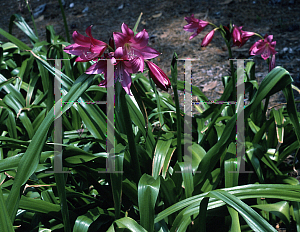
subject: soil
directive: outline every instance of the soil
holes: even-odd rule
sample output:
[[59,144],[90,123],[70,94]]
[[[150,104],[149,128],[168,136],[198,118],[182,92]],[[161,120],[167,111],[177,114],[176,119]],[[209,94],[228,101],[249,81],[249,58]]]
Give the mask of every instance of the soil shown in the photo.
[[[227,74],[229,70],[229,65],[227,49],[220,33],[215,33],[213,40],[206,48],[200,46],[203,37],[213,28],[208,26],[197,36],[189,41],[191,33],[184,31],[183,26],[187,24],[184,17],[194,14],[196,18],[211,22],[217,25],[227,25],[231,20],[235,25],[243,26],[243,30],[255,32],[263,36],[267,33],[273,35],[273,40],[277,42],[276,47],[276,65],[280,65],[288,70],[299,87],[300,81],[300,45],[299,41],[300,29],[300,2],[291,0],[261,0],[257,1],[241,0],[192,0],[170,1],[146,0],[140,1],[118,0],[113,1],[69,0],[63,0],[64,8],[68,24],[70,36],[75,29],[85,36],[85,30],[88,26],[93,25],[92,32],[94,38],[107,42],[114,31],[120,31],[123,22],[133,28],[139,15],[143,12],[142,19],[137,31],[146,29],[149,34],[149,45],[162,53],[155,61],[170,77],[170,62],[175,51],[179,58],[185,58],[200,59],[192,62],[192,72],[193,84],[199,87],[211,101],[216,100],[220,97],[223,91],[221,77]],[[56,33],[66,38],[62,16],[58,1],[54,0],[37,0],[28,2],[33,12],[41,5],[46,4],[46,8],[35,20],[39,38],[45,40],[46,33],[45,26],[53,25]],[[20,0],[14,1],[5,1],[1,0],[0,6],[6,10],[0,11],[0,27],[8,32],[10,16],[17,13],[24,17],[26,21],[33,28],[31,17],[25,2]],[[236,47],[232,49],[234,58],[253,58],[256,63],[256,77],[260,82],[268,72],[268,67],[265,61],[260,57],[250,57],[249,50],[253,43],[260,38],[254,36],[241,48]],[[283,94],[279,93],[270,98],[270,107],[285,102]],[[15,25],[11,33],[25,43],[30,44],[29,40]],[[179,61],[178,65],[180,81],[184,79],[184,62]],[[183,103],[183,93],[180,93],[180,99]],[[295,97],[299,98],[299,93],[295,92]],[[5,41],[6,39],[0,36],[0,40]]]

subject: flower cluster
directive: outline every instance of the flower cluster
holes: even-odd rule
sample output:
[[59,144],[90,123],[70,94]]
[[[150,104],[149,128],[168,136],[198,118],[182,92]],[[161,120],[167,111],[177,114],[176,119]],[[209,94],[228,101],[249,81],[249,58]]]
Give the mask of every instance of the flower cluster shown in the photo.
[[[86,62],[92,60],[96,62],[86,70],[86,74],[99,74],[103,73],[105,78],[98,86],[107,86],[108,81],[107,80],[107,64],[108,60],[112,61],[115,67],[115,81],[120,81],[126,93],[131,95],[130,88],[132,82],[131,78],[131,74],[144,71],[144,63],[145,61],[150,71],[150,76],[153,80],[161,89],[166,90],[171,86],[170,81],[164,72],[159,67],[149,60],[158,56],[159,52],[152,48],[147,46],[149,38],[147,31],[145,29],[135,35],[133,31],[124,23],[121,25],[122,33],[118,32],[113,32],[113,40],[109,40],[109,45],[101,41],[94,39],[91,33],[92,25],[85,30],[88,37],[82,35],[75,31],[73,34],[73,39],[75,43],[65,47],[64,52],[78,56],[76,59],[77,62]],[[108,53],[104,53],[108,47],[112,51]]]
[[[224,36],[229,44],[231,37],[232,39],[232,46],[236,46],[241,47],[246,43],[248,39],[254,35],[261,37],[262,38],[252,45],[249,51],[251,55],[260,55],[264,60],[269,59],[269,72],[275,67],[275,55],[277,52],[275,51],[276,41],[273,41],[273,35],[268,35],[266,34],[263,39],[260,35],[253,32],[243,31],[242,26],[238,27],[234,25],[231,26],[232,30],[230,31],[229,27],[223,26],[225,27],[218,27],[211,23],[198,19],[194,18],[194,16],[192,13],[191,17],[184,17],[188,24],[183,27],[183,29],[189,32],[194,32],[189,39],[193,39],[196,36],[208,25],[214,26],[214,29],[207,34],[203,39],[201,45],[203,47],[207,46],[212,40],[215,32],[217,30],[223,31]],[[229,33],[229,38],[228,36]]]

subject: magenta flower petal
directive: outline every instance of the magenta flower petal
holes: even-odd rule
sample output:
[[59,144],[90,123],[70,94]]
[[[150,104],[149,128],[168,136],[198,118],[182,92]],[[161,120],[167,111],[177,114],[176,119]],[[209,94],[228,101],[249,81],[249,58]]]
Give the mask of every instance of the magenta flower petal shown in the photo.
[[107,72],[107,60],[100,60],[94,64],[87,69],[85,73],[88,74],[99,74],[104,73],[104,77],[106,78]]
[[75,31],[73,34],[73,39],[75,43],[68,46],[64,48],[64,52],[78,56],[80,57],[75,60],[78,62],[86,62],[90,60],[92,60],[101,56],[104,52],[107,47],[107,44],[101,41],[97,40],[93,38],[91,32],[91,27],[93,26],[89,26],[86,30],[86,33],[89,37],[84,36],[79,33]]
[[193,39],[193,38],[199,34],[199,33],[196,32],[192,34],[189,38],[189,40]]
[[86,33],[90,38],[94,38],[93,37],[91,33],[91,31],[92,25],[88,27],[85,32],[86,32]]
[[115,58],[120,59],[124,56],[123,48],[122,47],[118,47],[115,51],[114,54]]
[[143,72],[144,70],[144,60],[140,57],[135,57],[135,58],[129,61],[131,65],[132,74],[133,73],[137,73],[138,71]]
[[209,32],[203,39],[201,45],[201,47],[205,47],[206,46],[211,42],[215,32],[215,30],[213,30]]
[[84,47],[80,45],[76,44],[72,44],[64,48],[64,51],[69,54],[74,54],[72,55],[80,56],[81,54],[89,51],[89,47]]
[[145,47],[137,51],[143,56],[144,59],[152,59],[158,56],[159,56],[160,53],[156,50],[150,47]]
[[193,22],[197,22],[198,24],[199,20],[195,18],[194,19],[194,14],[192,14],[191,17],[185,17],[185,20],[190,24]]
[[202,29],[208,25],[209,23],[209,22],[201,20],[199,20],[199,27],[203,28]]
[[253,44],[249,51],[250,51],[250,55],[261,55],[261,57],[265,60],[269,58],[271,54],[274,55],[278,52],[275,51],[276,41],[272,41],[273,39],[273,35],[269,35],[268,37],[267,33],[264,37],[264,39],[259,40]]
[[77,62],[86,62],[90,60],[84,59],[83,59],[79,56],[74,60]]
[[266,34],[264,38],[265,42],[271,43],[273,39],[273,35],[266,36],[268,35]]
[[74,31],[72,37],[74,42],[79,45],[89,47],[91,43],[91,41],[89,37],[86,37],[82,35],[76,31]]
[[254,32],[243,31],[242,29],[242,25],[241,27],[237,27],[233,25],[234,27],[232,34],[233,42],[233,46],[236,46],[241,47],[246,43],[249,38],[255,34]]
[[233,44],[235,45],[239,45],[241,42],[242,41],[241,34],[240,30],[236,27],[234,27],[232,34],[233,40]]
[[271,59],[269,63],[269,72],[273,69],[274,69],[276,64],[275,59],[275,55],[272,55]]
[[150,76],[158,87],[166,91],[171,87],[171,84],[169,79],[165,73],[156,65],[153,62],[147,61],[146,60],[147,66],[148,64]]
[[90,49],[91,53],[94,53],[99,55],[96,56],[101,56],[99,54],[103,54],[107,47],[106,43],[105,45],[91,47]]
[[97,85],[100,87],[107,87],[107,80],[106,79],[102,81]]
[[[131,95],[130,89],[132,80],[131,81],[131,76],[128,70],[124,61],[119,61],[116,66],[115,71],[115,80],[120,82],[123,87],[123,88],[127,94]],[[127,65],[131,65],[129,64],[127,63]]]
[[128,36],[133,37],[134,36],[134,32],[129,28],[127,24],[123,23],[121,27],[122,33]]
[[131,29],[129,29],[127,25],[123,23],[122,26],[122,33],[115,32],[113,35],[114,35],[114,40],[117,48],[122,47],[124,55],[128,60],[133,59],[136,57],[140,57],[143,59],[151,59],[156,57],[160,54],[156,50],[147,46],[149,38],[149,37],[148,33],[144,30],[135,35]]
[[134,38],[134,42],[140,46],[138,47],[141,47],[142,48],[147,46],[149,38],[148,32],[144,29],[142,29],[144,30],[136,34]]
[[194,18],[194,14],[192,14],[191,17],[185,17],[185,19],[188,23],[188,25],[186,25],[182,28],[186,31],[190,32],[194,32],[189,38],[190,40],[199,34],[209,23],[205,21]]
[[132,95],[130,89],[132,81],[131,78],[130,74],[125,70],[127,69],[124,69],[123,72],[123,80],[120,80],[122,86],[125,91],[128,95]]
[[198,29],[198,25],[200,24],[197,23],[190,23],[192,24],[185,25],[183,28],[184,30],[189,32],[193,32]]
[[130,40],[129,39],[126,35],[125,35],[119,32],[114,32],[113,35],[116,47],[121,47]]
[[242,31],[241,29],[242,35],[242,37],[245,38],[249,39],[249,38],[255,34],[254,32]]

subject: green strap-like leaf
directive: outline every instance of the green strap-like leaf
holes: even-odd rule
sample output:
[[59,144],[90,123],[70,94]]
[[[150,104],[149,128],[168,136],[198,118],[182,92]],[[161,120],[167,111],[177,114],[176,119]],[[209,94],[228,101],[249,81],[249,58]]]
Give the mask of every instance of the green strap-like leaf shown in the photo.
[[[15,216],[18,208],[20,197],[20,191],[21,187],[35,171],[39,161],[40,154],[45,143],[47,133],[53,121],[57,118],[69,108],[73,105],[69,104],[64,104],[62,108],[62,112],[55,112],[55,118],[53,117],[54,113],[54,108],[53,106],[50,112],[49,112],[37,131],[34,135],[30,144],[29,145],[18,166],[18,171],[15,178],[10,194],[7,201],[7,205],[9,206],[8,212],[11,220],[14,221]],[[92,84],[94,76],[90,75],[84,74],[79,77],[70,90],[69,93],[62,98],[62,101],[76,101],[87,88]],[[59,101],[57,104],[61,104]]]
[[16,38],[2,29],[0,27],[0,34],[1,34],[13,43],[17,45],[20,49],[29,50],[30,50],[30,46],[29,48],[27,45]]
[[8,214],[6,205],[3,198],[2,189],[0,185],[0,232],[14,232],[14,230],[12,222],[10,219]]
[[290,222],[290,210],[289,203],[286,201],[282,201],[272,204],[263,204],[251,206],[253,208],[259,209],[265,211],[270,212],[278,217],[284,222],[286,226],[289,226]]
[[173,135],[172,133],[168,133],[163,135],[158,139],[154,154],[152,170],[152,175],[156,180],[162,170],[164,162],[171,145]]
[[[136,221],[129,217],[124,217],[114,222],[116,224],[117,228],[126,228],[130,230],[132,232],[147,232],[147,230],[146,230],[136,222]],[[115,232],[114,226],[113,225],[106,231],[109,232]]]
[[159,191],[160,185],[160,179],[158,178],[156,179],[151,176],[144,174],[141,178],[138,185],[138,200],[140,216],[140,224],[148,231],[153,231],[154,229],[154,212],[155,206]]

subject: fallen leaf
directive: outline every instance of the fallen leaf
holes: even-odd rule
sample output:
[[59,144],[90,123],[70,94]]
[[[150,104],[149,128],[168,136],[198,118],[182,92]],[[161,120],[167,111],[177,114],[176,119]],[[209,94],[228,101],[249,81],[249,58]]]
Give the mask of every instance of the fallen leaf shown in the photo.
[[218,4],[223,5],[231,3],[233,0],[227,0],[224,2]]
[[202,87],[203,87],[203,88],[202,92],[206,92],[213,89],[217,86],[217,81],[212,81],[214,82],[207,83],[203,85],[199,85]]
[[36,19],[35,20],[36,24],[38,22],[40,22],[44,20],[44,15],[42,15]]
[[154,18],[158,18],[161,17],[162,13],[162,12],[159,13],[151,16]]

